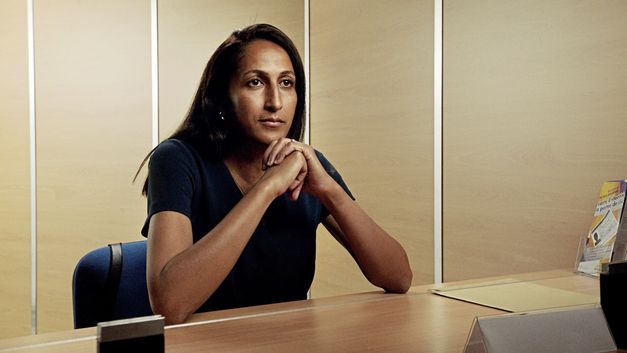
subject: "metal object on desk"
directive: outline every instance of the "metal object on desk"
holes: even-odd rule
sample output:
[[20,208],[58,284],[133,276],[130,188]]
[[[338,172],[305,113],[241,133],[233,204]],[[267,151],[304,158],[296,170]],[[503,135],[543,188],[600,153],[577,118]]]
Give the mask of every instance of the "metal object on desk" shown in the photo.
[[149,316],[98,323],[97,329],[98,353],[108,353],[145,352],[164,353],[164,317],[160,315]]
[[464,353],[490,353],[513,352],[526,353],[549,352],[574,353],[587,352],[612,352],[616,350],[616,346],[609,331],[601,307],[587,305],[521,313],[499,315],[475,318],[471,331],[464,349]]

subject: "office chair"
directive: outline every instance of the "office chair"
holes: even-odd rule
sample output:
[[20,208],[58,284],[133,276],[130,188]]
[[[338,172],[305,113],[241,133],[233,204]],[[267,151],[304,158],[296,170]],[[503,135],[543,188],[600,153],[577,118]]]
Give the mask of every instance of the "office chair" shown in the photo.
[[146,240],[133,242],[112,244],[90,251],[78,263],[73,274],[73,293],[74,327],[79,328],[94,326],[99,322],[151,315],[153,315],[149,302],[146,280]]

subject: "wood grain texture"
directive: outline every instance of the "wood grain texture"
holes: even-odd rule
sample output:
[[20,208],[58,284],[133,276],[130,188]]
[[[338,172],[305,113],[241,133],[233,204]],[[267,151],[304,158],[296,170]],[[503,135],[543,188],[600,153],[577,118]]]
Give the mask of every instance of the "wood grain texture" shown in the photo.
[[189,108],[197,89],[204,67],[216,48],[236,29],[257,23],[267,23],[277,26],[292,39],[302,55],[304,46],[304,2],[299,0],[262,0],[253,2],[244,0],[226,1],[165,0],[159,2],[159,92],[160,138],[164,139],[171,135],[182,121]]
[[25,1],[11,0],[0,2],[0,78],[0,140],[2,144],[0,151],[0,311],[0,338],[29,334],[31,330],[30,308],[31,304],[30,195],[29,115],[27,25],[27,10]]
[[262,351],[301,352],[365,352],[462,352],[474,316],[496,314],[501,311],[428,294],[411,294],[393,295],[372,300],[336,305],[314,307],[308,310],[296,310],[270,315],[223,321],[177,329],[170,329],[165,333],[168,349],[178,352],[197,352],[200,346],[208,351],[241,352]]
[[445,281],[573,266],[580,237],[589,227],[602,181],[627,178],[627,99],[627,23],[624,19],[627,3],[622,1],[585,2],[578,1],[524,2],[478,1],[446,1],[444,12],[444,270]]
[[[375,293],[363,293],[196,314],[188,324],[165,327],[166,351],[171,352],[349,352],[461,352],[475,317],[505,313],[503,311],[442,297],[428,292],[428,286],[413,287],[406,295]],[[23,352],[95,352],[94,328],[48,334],[22,339],[0,340],[0,351]],[[518,276],[520,280],[592,295],[598,295],[598,280],[588,277],[576,276],[566,271],[553,271],[545,273],[527,274]]]
[[[365,2],[356,1],[316,1],[310,3],[311,89],[311,141],[313,146],[323,152],[339,171],[362,207],[385,229],[402,243],[408,254],[414,274],[414,284],[433,282],[433,3],[429,1],[409,1]],[[324,231],[319,231],[317,270],[312,292],[314,297],[369,290],[374,289],[364,278],[350,256]]]
[[72,275],[78,261],[86,252],[109,243],[141,239],[140,231],[145,215],[145,199],[140,196],[140,185],[131,183],[137,167],[150,148],[151,123],[150,74],[150,1],[126,1],[88,2],[65,0],[35,3],[35,49],[36,57],[38,205],[38,333],[72,328]]

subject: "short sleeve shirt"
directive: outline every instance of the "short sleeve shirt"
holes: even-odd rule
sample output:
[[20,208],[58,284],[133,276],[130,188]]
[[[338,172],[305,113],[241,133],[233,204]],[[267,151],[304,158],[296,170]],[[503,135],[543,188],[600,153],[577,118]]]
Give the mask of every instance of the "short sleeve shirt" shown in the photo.
[[[297,201],[291,201],[286,193],[274,200],[268,208],[232,270],[212,296],[199,308],[197,312],[304,299],[313,279],[315,266],[316,228],[329,214],[319,199],[302,192]],[[203,237],[221,221],[243,196],[223,161],[211,161],[204,157],[190,145],[178,139],[170,139],[161,143],[155,150],[149,162],[148,196],[148,215],[141,232],[147,237],[150,218],[160,211],[174,211],[185,215],[191,220],[194,243]],[[315,152],[325,169],[352,198],[351,193],[339,174],[320,152]]]

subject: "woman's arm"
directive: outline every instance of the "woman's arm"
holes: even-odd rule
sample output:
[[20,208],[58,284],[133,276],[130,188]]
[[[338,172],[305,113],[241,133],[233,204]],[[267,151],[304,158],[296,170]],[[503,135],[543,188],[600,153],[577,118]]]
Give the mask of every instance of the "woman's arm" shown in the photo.
[[356,261],[365,277],[374,285],[384,289],[388,292],[399,293],[405,293],[411,285],[412,273],[407,256],[401,245],[378,225],[355,201],[350,198],[338,184],[338,190],[327,194],[323,199],[323,203],[330,213],[323,223],[329,231],[349,252]]
[[351,254],[368,280],[372,283],[390,292],[404,293],[409,289],[413,276],[406,253],[400,244],[379,226],[342,188],[324,169],[317,157],[313,148],[309,146],[293,140],[281,139],[271,144],[264,156],[264,164],[269,167],[280,164],[294,151],[299,151],[304,155],[308,165],[308,173],[301,189],[318,197],[331,214],[323,223],[331,233]]
[[164,315],[168,324],[183,322],[187,317],[198,309],[216,290],[234,266],[272,200],[287,190],[294,181],[304,174],[306,164],[302,154],[296,153],[293,158],[286,159],[287,163],[276,168],[269,168],[260,180],[225,217],[222,221],[199,241],[193,244],[192,227],[188,217],[178,212],[166,211],[157,213],[150,218],[148,237],[147,279],[150,301],[154,312]]

